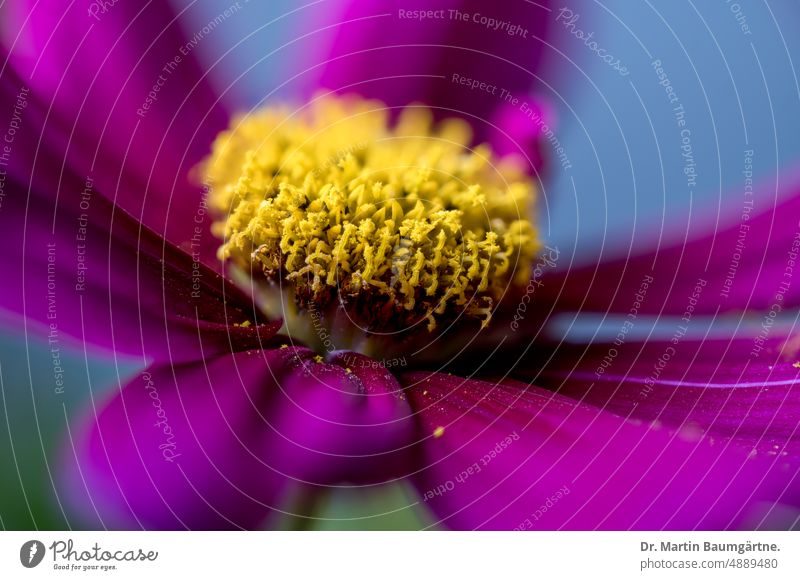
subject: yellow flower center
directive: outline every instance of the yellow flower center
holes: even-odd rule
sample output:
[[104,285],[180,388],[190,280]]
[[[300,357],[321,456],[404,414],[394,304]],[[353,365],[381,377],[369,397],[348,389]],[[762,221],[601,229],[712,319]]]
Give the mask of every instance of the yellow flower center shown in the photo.
[[516,160],[495,158],[487,144],[472,148],[469,124],[457,119],[434,124],[430,110],[417,105],[404,109],[393,124],[383,103],[352,98],[319,97],[304,109],[266,108],[234,120],[230,128],[218,136],[205,167],[212,190],[208,201],[215,213],[214,233],[223,239],[218,256],[290,293],[297,311],[325,312],[333,305],[368,331],[407,328],[424,321],[429,333],[442,321],[466,315],[487,324],[499,299],[511,284],[524,284],[540,243],[530,218],[534,184]]

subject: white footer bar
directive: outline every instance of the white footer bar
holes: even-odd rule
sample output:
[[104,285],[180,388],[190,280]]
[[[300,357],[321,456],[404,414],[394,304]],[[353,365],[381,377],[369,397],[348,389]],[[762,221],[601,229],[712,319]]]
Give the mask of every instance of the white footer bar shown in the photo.
[[0,578],[157,578],[191,574],[206,578],[224,575],[230,579],[256,575],[267,578],[323,578],[333,580],[438,578],[443,579],[502,578],[743,578],[776,579],[800,577],[800,534],[781,532],[488,532],[51,532],[5,532],[0,535]]

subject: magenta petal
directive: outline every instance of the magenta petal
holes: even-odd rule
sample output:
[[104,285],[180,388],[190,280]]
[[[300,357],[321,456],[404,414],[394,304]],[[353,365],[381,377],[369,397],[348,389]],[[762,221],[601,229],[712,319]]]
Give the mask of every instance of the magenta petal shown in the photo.
[[[543,141],[546,134],[555,127],[555,116],[553,112],[547,110],[542,102],[530,103],[530,112],[522,112],[519,107],[506,104],[497,108],[493,114],[492,124],[497,128],[489,137],[494,150],[501,156],[524,154],[533,167],[540,168],[545,165],[545,149]],[[540,123],[532,122],[532,118],[538,119]]]
[[367,482],[389,477],[395,469],[407,469],[406,448],[414,433],[408,405],[400,398],[396,381],[390,376],[346,371],[341,365],[314,362],[313,353],[305,349],[287,348],[229,355],[190,365],[154,367],[136,377],[109,401],[100,412],[85,423],[77,439],[77,462],[67,463],[67,481],[75,506],[85,516],[96,513],[102,524],[115,528],[208,529],[257,527],[277,507],[292,509],[284,503],[290,487],[298,484],[328,485],[343,481]]
[[110,528],[203,529],[251,528],[267,516],[286,483],[283,477],[261,461],[260,439],[266,426],[260,413],[272,384],[261,357],[241,354],[179,367],[155,367],[137,376],[82,425],[76,439],[77,464],[69,462],[68,473],[69,496],[83,519],[96,514],[100,524]]
[[[415,481],[426,505],[432,508],[447,526],[458,529],[716,529],[759,526],[753,515],[759,501],[788,501],[783,495],[799,468],[779,457],[753,456],[703,441],[693,441],[664,429],[634,424],[599,410],[539,388],[462,379],[447,375],[418,373],[401,377],[410,400],[429,436],[423,443],[423,467]],[[789,499],[797,501],[797,488]]]
[[[340,18],[337,35],[322,77],[322,86],[342,92],[354,92],[370,98],[377,98],[395,107],[417,102],[446,109],[439,112],[440,116],[463,115],[474,127],[480,140],[506,140],[489,124],[498,122],[496,111],[503,108],[502,88],[524,103],[535,81],[545,44],[542,40],[552,15],[547,7],[550,2],[496,2],[490,5],[476,0],[449,0],[432,5],[422,0],[370,1],[353,2]],[[476,15],[517,26],[517,34],[509,34],[507,29],[489,30],[483,24],[470,20]],[[453,80],[454,76],[486,83],[490,90],[473,89]],[[434,10],[443,16],[420,20],[404,15]],[[467,15],[466,21],[461,17],[451,17],[452,11]],[[529,125],[534,126],[530,119],[524,119]]]
[[[293,366],[293,372],[280,382],[280,404],[274,406],[280,410],[276,412],[274,425],[283,440],[276,449],[285,473],[308,484],[327,485],[339,482],[363,484],[379,482],[407,474],[411,464],[411,444],[416,430],[410,408],[395,377],[385,369],[373,366],[374,361],[368,357],[352,352],[339,351],[333,354],[329,363],[316,362],[305,349],[297,349],[297,355],[284,354]],[[296,349],[283,349],[290,352]]]
[[646,343],[594,344],[587,347],[567,345],[561,347],[536,381],[561,393],[625,417],[661,422],[672,427],[705,432],[766,453],[800,456],[800,430],[797,425],[800,414],[800,368],[795,366],[797,345],[791,340],[775,337],[758,344],[752,336],[722,340],[682,340],[677,343],[656,341]]
[[57,206],[44,195],[29,195],[10,178],[5,184],[6,195],[0,214],[0,243],[13,251],[0,252],[0,267],[12,284],[5,284],[0,291],[0,306],[24,316],[26,324],[37,321],[55,349],[70,338],[123,355],[139,357],[143,360],[172,361],[198,360],[204,356],[256,347],[274,335],[280,326],[280,321],[267,324],[255,315],[252,301],[224,278],[167,242],[88,187],[89,194],[84,198],[81,193],[87,191],[87,184],[68,174],[63,174],[62,183],[65,192]]
[[705,232],[715,232],[691,241],[673,240],[647,253],[546,276],[540,296],[541,304],[548,306],[555,301],[561,310],[573,310],[628,313],[637,294],[645,286],[639,312],[683,315],[688,297],[693,294],[698,283],[705,283],[694,312],[712,314],[718,311],[747,310],[769,311],[775,307],[786,309],[800,306],[800,285],[791,282],[800,250],[800,190],[797,175],[782,175],[779,184],[763,183],[757,187],[749,205],[737,216],[725,215],[739,219],[732,224],[727,219],[724,229],[707,219]]
[[[41,128],[34,128],[29,118],[23,118],[24,130],[44,137],[46,148],[58,143],[58,166],[37,164],[36,171],[58,171],[63,161],[80,175],[91,176],[100,190],[160,233],[166,232],[173,241],[182,242],[192,237],[193,221],[201,200],[199,187],[189,184],[188,171],[206,154],[215,135],[228,121],[206,77],[206,71],[197,63],[170,2],[160,0],[143,3],[119,2],[91,13],[104,3],[73,3],[67,6],[51,0],[22,1],[4,11],[4,53],[8,54],[8,68],[16,71],[31,95],[42,101],[49,114]],[[118,191],[120,182],[127,185]]]

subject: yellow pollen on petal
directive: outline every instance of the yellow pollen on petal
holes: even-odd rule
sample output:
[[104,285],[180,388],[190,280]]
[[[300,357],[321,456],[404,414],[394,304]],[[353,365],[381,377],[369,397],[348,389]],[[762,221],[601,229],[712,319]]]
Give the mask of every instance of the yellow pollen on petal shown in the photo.
[[442,426],[437,426],[433,432],[433,436],[434,438],[438,438],[442,437],[446,429]]
[[796,368],[800,369],[800,362],[796,362],[791,365],[795,368]]
[[393,123],[382,102],[331,96],[318,98],[302,110],[269,107],[234,120],[230,128],[218,136],[204,168],[212,187],[208,202],[216,218],[212,231],[223,239],[219,257],[263,274],[268,280],[290,287],[299,308],[323,307],[337,302],[360,312],[370,328],[391,322],[401,326],[423,321],[431,332],[443,318],[452,319],[463,313],[487,324],[501,296],[512,285],[524,285],[541,243],[530,216],[535,189],[531,178],[514,161],[497,158],[486,144],[470,148],[471,132],[466,122],[451,119],[434,124],[431,111],[421,106],[408,106]]

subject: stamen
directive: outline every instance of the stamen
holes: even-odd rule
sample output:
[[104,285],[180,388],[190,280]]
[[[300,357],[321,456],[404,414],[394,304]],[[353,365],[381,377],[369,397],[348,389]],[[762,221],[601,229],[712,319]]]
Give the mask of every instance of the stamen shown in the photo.
[[487,324],[500,297],[510,284],[524,284],[540,243],[529,217],[534,190],[531,180],[513,161],[496,159],[487,144],[468,149],[472,131],[462,120],[448,120],[434,126],[430,110],[415,106],[405,109],[393,126],[384,105],[375,101],[328,97],[316,99],[305,111],[270,108],[236,119],[229,130],[218,136],[206,168],[213,187],[209,202],[218,217],[213,231],[224,240],[218,254],[243,268],[262,272],[266,279],[289,289],[300,310],[321,309],[340,304],[368,330],[405,328],[423,321],[430,332],[438,322],[465,314]]

